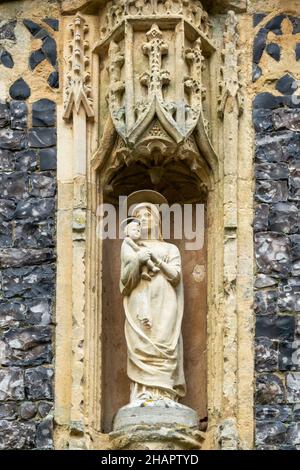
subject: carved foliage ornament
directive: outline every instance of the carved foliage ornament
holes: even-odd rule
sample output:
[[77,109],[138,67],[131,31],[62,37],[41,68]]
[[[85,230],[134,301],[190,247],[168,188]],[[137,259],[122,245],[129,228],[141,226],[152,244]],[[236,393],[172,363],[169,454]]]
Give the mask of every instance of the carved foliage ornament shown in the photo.
[[219,92],[219,116],[223,117],[227,101],[230,97],[237,101],[239,112],[241,113],[243,109],[243,100],[241,90],[239,60],[239,53],[238,43],[239,37],[237,27],[238,29],[238,23],[237,18],[234,12],[229,11],[225,25],[224,40],[224,47],[222,51],[222,66],[220,71]]
[[[199,119],[202,108],[202,101],[206,98],[205,89],[202,84],[202,74],[204,67],[204,58],[202,54],[202,46],[201,37],[195,40],[190,47],[185,47],[182,29],[175,29],[175,34],[180,47],[175,48],[175,53],[169,54],[172,46],[159,27],[157,23],[153,23],[149,30],[144,33],[145,40],[140,48],[141,60],[143,55],[147,58],[148,66],[146,70],[139,75],[139,93],[132,85],[135,73],[132,62],[133,42],[125,39],[125,47],[112,40],[110,41],[107,66],[110,82],[108,96],[108,101],[111,114],[116,129],[123,139],[130,144],[135,144],[139,137],[144,133],[151,122],[156,116],[167,133],[178,143],[188,136],[194,129]],[[164,64],[167,59],[173,61],[173,66],[176,73],[171,75],[170,70]]]
[[91,98],[90,75],[89,67],[90,65],[90,60],[87,54],[89,47],[89,43],[85,38],[89,30],[88,26],[83,16],[78,13],[74,18],[73,22],[69,26],[72,38],[69,43],[70,54],[69,59],[69,71],[67,75],[67,81],[65,90],[64,115],[64,119],[69,119],[74,111],[78,114],[81,104],[84,108],[88,118],[93,118],[94,114],[92,96]]
[[106,37],[125,19],[129,17],[146,17],[169,16],[182,16],[195,27],[203,32],[205,35],[210,36],[211,32],[211,24],[207,13],[199,0],[112,0],[107,3],[105,13],[100,28],[100,33],[102,38]]

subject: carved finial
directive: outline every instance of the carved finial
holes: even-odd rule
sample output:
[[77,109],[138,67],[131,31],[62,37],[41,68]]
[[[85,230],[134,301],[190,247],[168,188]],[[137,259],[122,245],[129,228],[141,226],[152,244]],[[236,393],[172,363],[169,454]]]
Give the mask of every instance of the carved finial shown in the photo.
[[149,59],[150,72],[144,73],[140,78],[141,84],[148,87],[149,98],[155,95],[158,99],[162,99],[162,86],[167,85],[170,81],[170,75],[168,71],[162,69],[162,56],[168,53],[168,45],[164,42],[162,33],[157,24],[153,24],[150,30],[146,34],[147,40],[148,42],[143,44],[142,49],[145,55],[148,55]]
[[225,24],[224,39],[224,48],[222,51],[222,60],[223,64],[220,71],[221,75],[219,85],[220,92],[219,101],[219,113],[220,117],[223,117],[227,101],[229,97],[236,99],[240,113],[242,110],[242,96],[240,90],[241,86],[239,78],[239,57],[240,53],[238,49],[238,42],[239,38],[238,29],[238,21],[236,15],[233,11],[229,11],[227,17]]
[[68,60],[69,64],[69,71],[67,75],[67,82],[65,92],[65,106],[64,119],[69,120],[74,110],[78,113],[81,105],[84,107],[87,117],[90,118],[94,117],[93,104],[91,96],[91,88],[89,84],[90,80],[90,72],[89,70],[90,60],[86,53],[89,47],[89,43],[84,39],[89,30],[86,22],[83,16],[78,13],[69,27],[72,37],[71,41],[69,42],[70,56]]

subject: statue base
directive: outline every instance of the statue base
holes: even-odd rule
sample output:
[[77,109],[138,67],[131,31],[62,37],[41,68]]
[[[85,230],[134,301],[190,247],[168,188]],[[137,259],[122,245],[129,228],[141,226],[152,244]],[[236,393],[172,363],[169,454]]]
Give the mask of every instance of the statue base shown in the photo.
[[198,416],[196,412],[190,408],[167,399],[159,400],[140,400],[123,407],[117,413],[114,419],[113,426],[113,432],[110,433],[111,444],[114,449],[132,450],[200,450],[205,434],[198,430]]

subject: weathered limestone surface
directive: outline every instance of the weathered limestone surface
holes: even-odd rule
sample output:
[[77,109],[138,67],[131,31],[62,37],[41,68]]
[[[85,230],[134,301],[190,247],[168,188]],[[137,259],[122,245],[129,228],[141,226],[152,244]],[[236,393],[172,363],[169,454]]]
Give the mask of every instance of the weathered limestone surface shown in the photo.
[[55,287],[55,216],[56,194],[56,108],[55,85],[49,85],[57,71],[56,42],[53,36],[57,30],[58,23],[55,17],[55,9],[49,2],[33,2],[3,2],[0,8],[0,65],[1,75],[0,98],[0,268],[1,272],[0,329],[0,449],[53,449],[53,346],[53,311]]

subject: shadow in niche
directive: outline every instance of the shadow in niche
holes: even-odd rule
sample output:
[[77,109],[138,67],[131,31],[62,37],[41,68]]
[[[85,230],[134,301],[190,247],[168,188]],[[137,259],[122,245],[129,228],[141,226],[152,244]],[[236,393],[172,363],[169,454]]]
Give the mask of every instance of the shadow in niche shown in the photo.
[[[102,377],[102,432],[111,432],[113,417],[120,407],[126,405],[129,401],[129,381],[126,374],[126,344],[124,334],[124,325],[125,317],[121,295],[119,289],[120,261],[120,252],[122,240],[105,240],[103,244],[102,267],[103,276],[102,283],[102,353],[103,360]],[[185,302],[182,330],[184,346],[184,364],[187,386],[187,395],[181,402],[194,409],[198,412],[200,420],[205,420],[207,413],[207,403],[206,390],[207,386],[206,327],[207,305],[206,251],[207,241],[205,236],[205,245],[201,250],[193,251],[185,251],[185,240],[174,240],[171,235],[170,240],[165,240],[177,245],[180,250],[182,258]],[[104,189],[104,201],[114,203],[118,214],[118,196],[127,195],[134,191],[144,189],[153,189],[162,193],[167,199],[170,204],[177,203],[200,203],[206,204],[206,196],[203,190],[203,186],[195,174],[183,163],[170,165],[164,168],[158,167],[147,168],[139,162],[129,167],[125,167],[112,178]]]

